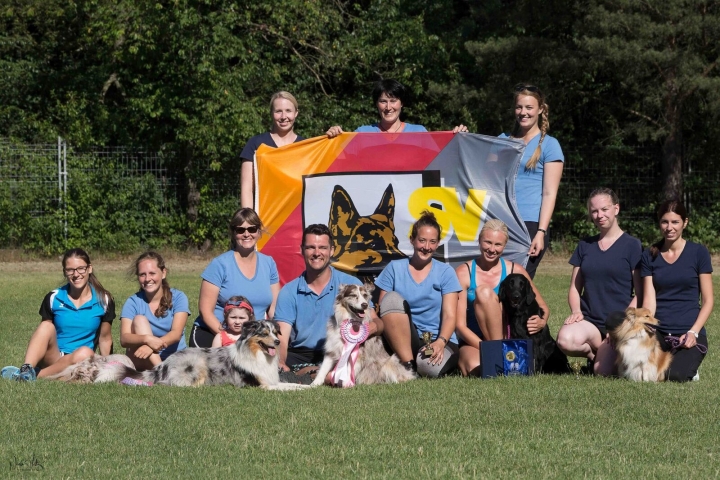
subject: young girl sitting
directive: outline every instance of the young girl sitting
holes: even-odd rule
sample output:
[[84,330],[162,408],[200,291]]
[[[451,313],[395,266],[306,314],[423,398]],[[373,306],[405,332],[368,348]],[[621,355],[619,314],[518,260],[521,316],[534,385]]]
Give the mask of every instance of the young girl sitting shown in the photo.
[[243,296],[232,296],[226,303],[224,310],[224,317],[223,328],[214,338],[212,344],[212,348],[228,346],[233,344],[237,341],[241,334],[243,324],[248,321],[254,321],[255,319],[253,308],[248,299]]

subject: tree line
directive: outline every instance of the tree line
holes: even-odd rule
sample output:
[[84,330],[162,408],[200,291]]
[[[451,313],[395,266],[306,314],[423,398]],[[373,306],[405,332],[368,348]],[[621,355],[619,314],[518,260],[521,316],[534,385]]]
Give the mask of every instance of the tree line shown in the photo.
[[407,85],[414,95],[406,111],[408,120],[438,131],[462,123],[475,132],[494,135],[512,128],[512,86],[521,81],[538,85],[549,98],[551,131],[566,149],[582,153],[571,160],[583,163],[583,151],[645,144],[657,149],[662,169],[662,188],[650,202],[683,194],[683,169],[690,158],[694,165],[711,165],[718,147],[720,21],[717,1],[683,0],[506,0],[264,0],[161,0],[6,0],[0,8],[2,23],[0,29],[0,136],[26,142],[47,142],[59,135],[75,145],[134,145],[163,151],[185,183],[182,201],[191,234],[212,178],[206,171],[223,172],[233,165],[246,139],[269,128],[269,95],[278,90],[288,90],[298,98],[301,107],[296,130],[306,137],[319,135],[335,123],[351,129],[376,119],[370,95],[372,81],[392,77]]

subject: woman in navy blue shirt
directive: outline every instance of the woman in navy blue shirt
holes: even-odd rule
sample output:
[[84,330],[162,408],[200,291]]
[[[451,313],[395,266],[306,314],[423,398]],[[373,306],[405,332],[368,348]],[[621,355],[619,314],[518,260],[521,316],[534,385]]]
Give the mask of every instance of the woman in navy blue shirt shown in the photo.
[[668,373],[668,381],[688,381],[694,379],[707,351],[707,341],[705,325],[713,309],[712,265],[710,255],[705,246],[683,239],[683,232],[688,223],[687,211],[679,200],[670,200],[661,204],[658,210],[659,225],[663,238],[643,253],[641,264],[641,274],[644,284],[644,296],[643,307],[649,309],[659,321],[659,331],[664,351],[673,351],[673,360]]
[[573,267],[568,299],[571,312],[558,333],[558,345],[567,355],[587,358],[589,365],[594,365],[594,373],[610,376],[614,370],[615,354],[606,337],[605,320],[612,311],[623,311],[629,307],[636,307],[641,300],[642,284],[639,272],[639,265],[642,252],[641,241],[620,229],[617,217],[620,211],[619,200],[615,192],[607,188],[598,188],[590,194],[587,204],[589,216],[600,233],[580,241],[569,262]]
[[242,207],[253,208],[254,204],[254,162],[255,152],[263,143],[273,148],[277,148],[304,140],[303,137],[294,132],[294,126],[298,113],[298,103],[293,95],[285,91],[280,91],[272,95],[270,102],[273,123],[270,131],[255,136],[250,138],[240,154],[241,164],[241,187],[240,198]]

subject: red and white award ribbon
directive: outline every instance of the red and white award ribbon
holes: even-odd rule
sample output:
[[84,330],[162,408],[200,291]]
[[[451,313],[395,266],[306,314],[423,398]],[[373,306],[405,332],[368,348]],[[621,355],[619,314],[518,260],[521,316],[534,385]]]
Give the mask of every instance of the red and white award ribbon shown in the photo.
[[354,367],[359,354],[359,348],[362,343],[366,341],[369,335],[369,330],[367,324],[363,323],[357,331],[353,329],[351,321],[347,320],[340,325],[340,332],[343,343],[343,350],[340,358],[332,373],[332,384],[344,388],[348,388],[355,385],[355,376]]

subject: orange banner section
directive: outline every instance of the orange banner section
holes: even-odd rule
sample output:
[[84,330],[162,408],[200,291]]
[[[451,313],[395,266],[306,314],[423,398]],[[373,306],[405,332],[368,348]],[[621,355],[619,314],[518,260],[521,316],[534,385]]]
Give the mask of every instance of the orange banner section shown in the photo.
[[278,231],[288,217],[302,202],[303,176],[325,172],[356,134],[346,133],[328,141],[326,136],[315,137],[298,143],[275,149],[262,144],[256,153],[256,190],[258,194],[256,210],[261,219],[269,221],[264,227],[271,233],[262,237],[257,243],[260,250],[274,233]]

